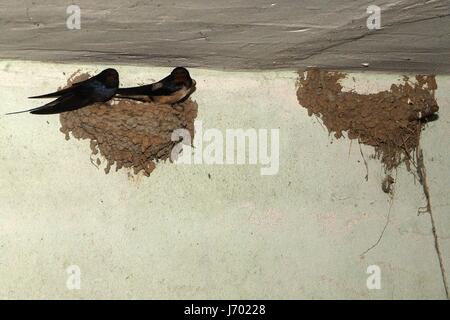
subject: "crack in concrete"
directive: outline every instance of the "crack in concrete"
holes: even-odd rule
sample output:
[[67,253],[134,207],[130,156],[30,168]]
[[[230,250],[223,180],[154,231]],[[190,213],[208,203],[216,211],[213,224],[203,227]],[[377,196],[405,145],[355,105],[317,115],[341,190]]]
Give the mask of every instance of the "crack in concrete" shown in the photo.
[[401,21],[398,23],[387,24],[386,26],[397,26],[414,23],[419,22],[432,20],[440,18],[449,17],[450,17],[450,14],[445,14],[441,15],[437,15],[437,16],[423,18],[414,20],[406,21]]
[[383,228],[381,233],[380,233],[379,237],[375,243],[361,254],[360,257],[363,258],[366,254],[377,246],[378,246],[385,232],[390,221],[391,210],[393,203],[393,197],[391,197],[391,199],[388,212],[386,219],[386,222]]
[[427,201],[426,206],[426,210],[429,214],[432,228],[432,232],[434,240],[434,244],[439,263],[442,278],[445,292],[447,300],[450,300],[449,290],[445,268],[443,259],[442,254],[440,249],[439,238],[437,234],[435,220],[432,212],[430,194],[427,181],[426,171],[423,158],[423,153],[421,148],[419,147],[416,154],[417,170],[424,193]]
[[368,36],[379,34],[381,34],[383,30],[387,27],[391,28],[414,23],[432,20],[440,18],[450,17],[450,14],[445,14],[413,20],[407,21],[396,21],[392,23],[386,25],[381,29],[373,31],[366,32],[358,36],[346,38],[339,41],[316,51],[303,57],[297,59],[298,61],[302,61],[306,60],[323,53],[328,50],[353,42],[360,40]]
[[367,36],[369,36],[376,33],[368,32],[361,35],[354,37],[347,38],[339,41],[323,48],[321,48],[314,52],[303,57],[295,59],[298,61],[302,61],[306,60],[323,53],[328,50],[352,42],[359,40]]

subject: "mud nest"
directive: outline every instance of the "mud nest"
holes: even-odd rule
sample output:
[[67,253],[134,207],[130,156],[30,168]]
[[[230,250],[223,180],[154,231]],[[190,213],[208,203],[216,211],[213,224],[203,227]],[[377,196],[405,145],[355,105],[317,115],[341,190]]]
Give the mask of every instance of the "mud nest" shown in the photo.
[[405,162],[409,171],[413,155],[419,146],[420,134],[425,122],[433,118],[439,109],[433,93],[437,88],[434,76],[427,76],[417,75],[414,84],[406,76],[402,84],[392,84],[390,90],[365,95],[354,92],[343,92],[339,80],[346,77],[344,73],[313,69],[309,69],[305,74],[301,71],[299,80],[297,95],[300,105],[306,108],[310,116],[315,115],[321,118],[328,131],[339,139],[345,131],[349,139],[358,139],[360,143],[375,147],[375,157],[379,158],[388,172]]
[[[188,130],[193,138],[194,134],[194,120],[197,115],[197,104],[189,99],[173,106],[138,102],[130,100],[117,100],[110,104],[96,104],[60,115],[61,130],[66,136],[66,140],[70,138],[70,132],[76,139],[89,139],[92,152],[96,156],[99,152],[107,161],[105,173],[109,173],[112,166],[116,164],[116,171],[122,168],[131,168],[135,174],[141,172],[148,177],[155,167],[155,163],[160,160],[165,160],[169,158],[173,147],[177,142],[171,140],[172,131],[183,128]],[[96,164],[100,165],[101,159],[97,158]]]

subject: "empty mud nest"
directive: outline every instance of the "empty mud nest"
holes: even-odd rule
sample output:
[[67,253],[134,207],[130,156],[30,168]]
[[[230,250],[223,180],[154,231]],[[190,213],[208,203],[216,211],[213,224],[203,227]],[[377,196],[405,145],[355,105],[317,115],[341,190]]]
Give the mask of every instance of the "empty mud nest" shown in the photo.
[[315,115],[319,117],[330,133],[339,139],[345,131],[349,139],[357,139],[361,143],[375,147],[375,157],[379,158],[385,167],[386,171],[390,171],[395,168],[401,163],[405,162],[409,171],[413,155],[419,146],[420,134],[425,123],[431,119],[435,118],[438,107],[434,94],[437,88],[435,77],[418,75],[414,82],[405,77],[402,84],[392,84],[390,90],[379,92],[375,94],[360,94],[353,91],[349,92],[343,92],[339,80],[345,78],[345,73],[313,69],[299,73],[297,97],[300,105],[307,109],[310,116]]
[[[112,166],[116,164],[116,171],[122,168],[131,168],[135,174],[141,172],[148,177],[154,169],[156,162],[160,160],[165,160],[169,158],[173,147],[177,142],[170,139],[174,130],[183,128],[188,130],[193,138],[194,134],[194,121],[197,115],[197,104],[189,98],[185,101],[174,105],[175,106],[150,103],[145,103],[124,99],[113,100],[107,103],[99,103],[73,111],[62,113],[60,117],[61,126],[60,131],[66,135],[66,139],[70,139],[70,132],[76,139],[89,139],[92,154],[96,155],[101,154],[107,161],[105,171],[108,174]],[[94,164],[99,165],[101,161],[99,156]],[[79,77],[76,81],[80,81]]]

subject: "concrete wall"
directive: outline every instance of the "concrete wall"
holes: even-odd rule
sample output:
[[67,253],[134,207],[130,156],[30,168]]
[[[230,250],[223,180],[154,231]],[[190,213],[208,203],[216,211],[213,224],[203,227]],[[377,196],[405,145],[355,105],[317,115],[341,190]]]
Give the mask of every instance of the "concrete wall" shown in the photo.
[[[204,129],[251,128],[280,129],[280,162],[278,175],[261,176],[259,165],[183,165],[160,163],[150,177],[130,177],[125,170],[107,175],[90,163],[89,141],[65,140],[59,129],[59,116],[3,115],[4,113],[39,105],[25,97],[52,91],[66,82],[68,76],[78,69],[79,65],[2,61],[0,67],[2,102],[0,111],[0,298],[348,298],[368,299],[389,298],[445,298],[444,287],[428,214],[417,216],[417,209],[425,204],[422,188],[403,167],[398,169],[395,197],[392,203],[379,187],[384,173],[379,162],[368,158],[374,151],[369,147],[361,147],[369,166],[369,179],[365,182],[366,171],[358,144],[344,139],[334,140],[315,117],[309,117],[296,100],[296,73],[292,71],[248,73],[192,69],[192,75],[197,81],[197,90],[193,96],[199,106],[199,116]],[[429,125],[422,138],[433,209],[445,267],[450,270],[449,164],[450,76],[439,76],[437,96],[440,107],[440,119]],[[162,78],[170,69],[126,66],[119,66],[122,85],[132,85]],[[360,91],[377,91],[398,79],[397,75],[366,73],[353,75]],[[366,285],[367,267],[377,265],[381,271],[381,290],[369,290]],[[79,266],[81,273],[81,290],[69,290],[66,285],[69,276],[65,270],[72,265]],[[105,66],[84,64],[82,71],[96,72]],[[361,255],[378,240],[387,222],[387,227],[378,244],[366,254]]]
[[[391,70],[418,72],[450,72],[450,4],[448,0],[404,0],[400,1],[384,0],[335,0],[259,0],[255,1],[239,0],[185,0],[179,3],[162,0],[143,1],[139,0],[79,0],[75,1],[45,0],[34,1],[22,0],[3,0],[0,4],[0,26],[6,31],[0,33],[0,59],[26,59],[53,62],[106,62],[140,64],[157,66],[180,65],[203,68],[240,70],[245,69],[292,69],[314,65],[325,67],[345,69],[360,69],[362,63],[369,63],[371,70]],[[380,30],[370,30],[367,26],[368,8],[376,4],[380,9]],[[80,9],[80,29],[68,29],[66,22],[73,23],[72,15],[74,11],[66,12],[70,5],[78,5]]]

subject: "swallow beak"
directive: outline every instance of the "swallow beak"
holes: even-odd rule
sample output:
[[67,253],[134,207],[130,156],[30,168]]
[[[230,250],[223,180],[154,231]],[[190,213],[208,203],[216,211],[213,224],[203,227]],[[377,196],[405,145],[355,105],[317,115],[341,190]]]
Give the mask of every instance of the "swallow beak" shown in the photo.
[[191,94],[196,91],[196,82],[193,78],[192,80],[192,85],[189,91],[189,94]]

